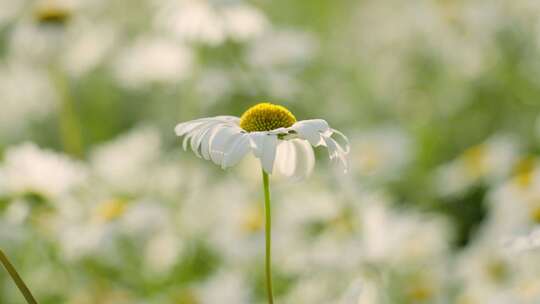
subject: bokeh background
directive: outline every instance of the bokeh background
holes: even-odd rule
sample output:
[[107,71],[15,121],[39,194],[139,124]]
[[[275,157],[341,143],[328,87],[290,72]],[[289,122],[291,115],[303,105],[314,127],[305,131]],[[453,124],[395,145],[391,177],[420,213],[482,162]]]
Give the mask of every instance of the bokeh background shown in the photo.
[[[344,174],[329,164],[324,151],[318,151],[316,172],[308,181],[293,183],[275,178],[272,182],[274,217],[274,266],[277,303],[393,304],[398,303],[519,304],[540,303],[540,233],[534,229],[540,222],[540,125],[538,121],[540,89],[540,2],[536,0],[418,0],[304,1],[268,0],[0,0],[0,246],[11,258],[41,303],[97,304],[152,303],[204,304],[227,303],[265,303],[263,268],[264,247],[262,193],[259,164],[251,159],[226,172],[181,150],[172,129],[180,121],[221,114],[238,115],[256,102],[269,101],[287,106],[299,119],[322,118],[349,136],[352,145],[350,173]],[[3,269],[0,273],[0,303],[24,303]]]

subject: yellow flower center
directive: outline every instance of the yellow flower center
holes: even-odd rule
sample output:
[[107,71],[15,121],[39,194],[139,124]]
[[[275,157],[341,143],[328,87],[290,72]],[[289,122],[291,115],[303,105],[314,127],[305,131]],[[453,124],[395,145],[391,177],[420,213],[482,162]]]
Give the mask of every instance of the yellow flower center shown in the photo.
[[531,184],[533,180],[535,168],[536,160],[534,157],[526,157],[519,161],[514,171],[515,171],[514,182],[520,187],[524,189],[528,188]]
[[539,222],[540,224],[540,206],[535,206],[531,208],[530,209],[530,216],[531,220],[538,224]]
[[261,131],[268,131],[283,127],[285,128],[291,126],[296,122],[296,118],[289,110],[282,106],[269,103],[260,103],[250,108],[241,116],[240,123],[240,127],[246,131],[250,132]]
[[174,299],[174,303],[197,304],[201,303],[200,302],[196,294],[193,290],[186,289],[186,290],[181,291],[181,293],[175,296]]
[[407,294],[410,299],[417,301],[426,301],[432,298],[434,292],[430,286],[425,286],[419,285],[421,286],[415,286],[411,287],[407,290]]
[[488,262],[485,270],[489,278],[496,282],[501,282],[505,280],[508,276],[509,275],[509,271],[508,267],[505,263],[505,262],[498,259],[494,259],[490,261],[488,261]]
[[464,152],[463,157],[466,169],[470,175],[474,178],[478,178],[485,174],[486,169],[486,162],[485,164],[486,156],[486,147],[483,145],[478,145],[470,148]]
[[112,199],[102,203],[97,207],[96,214],[98,219],[105,222],[109,222],[114,220],[118,218],[124,214],[127,208],[127,202],[122,199]]
[[263,218],[261,210],[258,208],[254,208],[247,210],[243,215],[241,221],[241,229],[247,233],[252,233],[260,231],[263,227],[264,223],[264,218]]
[[40,23],[46,25],[50,24],[51,25],[63,25],[69,20],[71,16],[71,12],[68,8],[53,4],[43,5],[37,7],[35,11],[35,19]]

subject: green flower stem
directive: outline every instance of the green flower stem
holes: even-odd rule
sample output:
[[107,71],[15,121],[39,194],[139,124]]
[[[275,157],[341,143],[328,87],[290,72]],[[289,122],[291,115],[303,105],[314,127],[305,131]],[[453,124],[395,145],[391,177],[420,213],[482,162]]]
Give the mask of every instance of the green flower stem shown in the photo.
[[14,267],[9,261],[7,257],[1,249],[0,252],[0,261],[11,277],[12,279],[15,283],[26,300],[28,304],[37,304],[37,302],[26,285],[21,278]]
[[60,100],[59,121],[60,135],[65,151],[75,157],[81,157],[83,153],[83,147],[80,122],[79,118],[75,109],[73,100],[70,93],[69,83],[68,82],[65,74],[56,67],[50,67],[50,76],[53,83],[54,84]]
[[265,228],[265,233],[266,247],[265,258],[266,284],[268,296],[268,303],[273,304],[272,280],[271,267],[271,203],[270,199],[269,178],[268,174],[263,170],[263,181],[265,201],[265,213],[266,217]]

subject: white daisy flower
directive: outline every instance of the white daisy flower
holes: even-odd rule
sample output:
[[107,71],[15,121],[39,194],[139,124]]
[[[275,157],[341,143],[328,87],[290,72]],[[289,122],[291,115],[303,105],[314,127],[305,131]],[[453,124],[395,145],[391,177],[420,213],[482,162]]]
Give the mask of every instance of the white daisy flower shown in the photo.
[[[327,148],[331,160],[339,163],[346,172],[348,168],[347,156],[349,149],[348,139],[343,133],[331,128],[325,120],[316,119],[297,121],[294,115],[284,107],[268,103],[260,103],[247,110],[241,117],[229,116],[219,116],[199,119],[178,124],[175,129],[176,135],[184,137],[183,147],[186,151],[189,144],[197,156],[212,161],[224,169],[234,166],[251,151],[261,162],[262,168],[266,173],[271,174],[276,171],[288,177],[295,179],[301,179],[307,176],[312,172],[315,161],[313,147],[323,146]],[[340,138],[340,143],[335,139],[334,135]]]
[[[269,181],[269,175],[276,171],[286,176],[298,179],[308,176],[313,170],[315,159],[312,147],[325,146],[328,150],[330,159],[340,163],[347,172],[348,166],[346,155],[349,151],[348,139],[340,132],[329,127],[328,123],[321,119],[306,120],[297,122],[295,116],[285,107],[268,103],[260,103],[247,110],[240,118],[232,116],[220,116],[195,120],[179,124],[175,129],[176,135],[184,137],[183,146],[185,151],[189,143],[196,155],[219,165],[224,169],[235,165],[250,152],[261,161],[265,202],[265,261],[266,287],[268,294],[268,303],[273,304],[271,265],[271,205]],[[344,147],[332,137],[336,133],[343,143]]]

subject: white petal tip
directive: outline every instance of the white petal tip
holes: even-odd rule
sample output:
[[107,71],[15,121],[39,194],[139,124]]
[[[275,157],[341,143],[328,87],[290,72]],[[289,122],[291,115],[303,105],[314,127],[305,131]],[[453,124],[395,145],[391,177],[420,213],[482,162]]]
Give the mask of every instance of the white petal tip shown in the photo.
[[174,131],[175,135],[180,136],[182,136],[181,127],[182,129],[182,124],[178,124],[174,129]]

